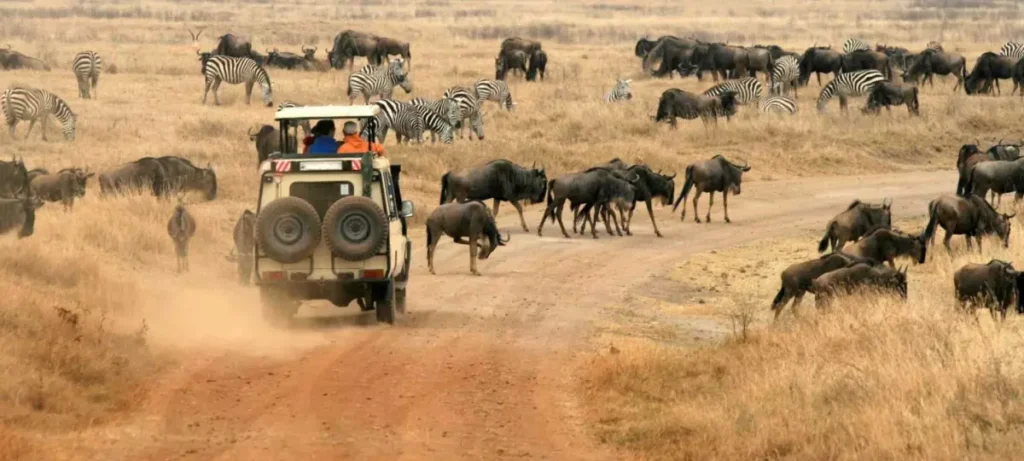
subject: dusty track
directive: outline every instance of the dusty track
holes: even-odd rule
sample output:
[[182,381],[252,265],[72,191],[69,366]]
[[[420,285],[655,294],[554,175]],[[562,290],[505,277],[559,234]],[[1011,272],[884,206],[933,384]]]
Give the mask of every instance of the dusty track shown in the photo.
[[563,239],[557,226],[545,225],[545,238],[535,237],[541,207],[532,207],[527,219],[532,233],[524,236],[510,207],[502,214],[501,228],[513,230],[512,242],[480,265],[483,277],[469,276],[467,247],[444,243],[439,248],[436,277],[427,274],[422,240],[417,240],[408,316],[398,327],[373,326],[372,315],[357,315],[352,307],[335,319],[311,318],[300,322],[296,338],[315,337],[318,345],[281,355],[191,351],[182,354],[183,368],[156,379],[140,412],[117,425],[90,430],[59,440],[61,458],[119,460],[309,460],[370,459],[434,460],[524,458],[563,460],[623,459],[591,440],[580,420],[580,403],[573,393],[572,368],[576,355],[594,352],[593,323],[603,306],[628,304],[626,291],[691,254],[782,235],[797,229],[816,229],[854,198],[873,200],[891,197],[897,218],[923,215],[927,201],[954,188],[955,174],[946,172],[750,183],[731,202],[733,224],[723,224],[719,196],[709,224],[694,224],[691,210],[684,224],[667,209],[656,210],[664,239],[655,238],[644,210],[634,218],[632,238],[607,237]]

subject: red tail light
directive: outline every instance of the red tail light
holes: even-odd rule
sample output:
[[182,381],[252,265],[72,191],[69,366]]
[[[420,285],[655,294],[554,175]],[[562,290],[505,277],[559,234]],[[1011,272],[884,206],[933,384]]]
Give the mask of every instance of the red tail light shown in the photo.
[[280,281],[284,279],[284,271],[264,271],[261,275],[261,279],[267,281]]
[[367,279],[375,279],[384,278],[384,270],[363,270],[362,273],[362,278]]

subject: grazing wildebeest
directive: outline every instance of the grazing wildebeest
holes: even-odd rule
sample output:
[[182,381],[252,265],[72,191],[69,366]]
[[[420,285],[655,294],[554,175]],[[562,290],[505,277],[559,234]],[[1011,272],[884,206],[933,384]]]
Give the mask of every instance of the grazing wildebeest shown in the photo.
[[794,300],[792,307],[794,314],[806,292],[811,289],[813,280],[826,273],[860,263],[874,264],[874,261],[857,258],[841,252],[835,252],[818,258],[793,264],[787,267],[781,274],[781,287],[772,302],[771,308],[774,312],[774,319],[777,321],[783,310],[790,300]]
[[186,193],[190,191],[197,191],[202,192],[207,200],[215,200],[217,192],[217,180],[215,172],[209,163],[206,168],[197,167],[188,160],[184,158],[172,156],[164,156],[155,159],[164,167],[166,181],[164,183],[166,190],[166,194],[173,193]]
[[710,70],[715,81],[717,81],[719,74],[723,80],[727,78],[739,78],[747,75],[749,60],[749,51],[743,47],[727,45],[723,43],[710,43],[705,51],[695,52],[692,59],[696,62],[701,70]]
[[919,115],[918,87],[914,86],[886,81],[882,81],[875,86],[868,95],[866,105],[862,110],[865,113],[880,114],[881,107],[885,107],[887,112],[891,113],[891,106],[897,105],[906,105],[908,112],[912,115]]
[[163,165],[155,159],[146,157],[135,161],[124,164],[112,170],[102,173],[98,177],[101,188],[101,196],[109,194],[119,194],[134,189],[150,187],[153,194],[158,197],[163,197],[166,189],[167,173]]
[[530,170],[503,159],[498,159],[476,168],[446,172],[442,177],[440,204],[444,204],[455,200],[461,202],[472,200],[494,200],[493,213],[496,217],[501,200],[511,202],[519,214],[523,230],[529,232],[519,200],[527,200],[533,204],[544,202],[548,178],[543,167],[538,169],[535,164]]
[[977,163],[972,169],[969,174],[968,180],[964,188],[964,195],[974,194],[984,198],[992,191],[991,205],[998,207],[1001,200],[1001,194],[1015,192],[1015,204],[1024,194],[1024,158],[1019,158],[1011,161],[999,160],[992,160]]
[[[752,47],[745,48],[747,55],[747,59],[746,68],[749,72],[750,77],[756,77],[757,72],[763,72],[765,75],[765,81],[771,81],[771,76],[774,64],[774,58],[770,50],[764,48]],[[743,77],[741,75],[737,77]]]
[[820,87],[822,85],[820,77],[822,73],[831,73],[837,77],[842,71],[842,54],[827,47],[819,47],[815,46],[806,50],[800,62],[798,84],[804,86],[808,84],[811,73],[815,73]]
[[957,91],[964,83],[967,75],[966,68],[966,60],[962,55],[933,50],[925,50],[912,60],[902,77],[904,81],[910,81],[916,84],[919,78],[923,76],[922,84],[929,82],[934,88],[933,75],[954,75],[958,81],[952,90]]
[[1018,313],[1024,313],[1024,297],[1021,292],[1024,287],[1024,275],[1015,269],[1010,262],[993,259],[986,264],[969,263],[963,266],[954,273],[954,283],[957,304],[960,309],[965,310],[970,303],[972,313],[979,307],[988,307],[994,320],[998,311],[1004,321],[1011,304],[1016,300]]
[[12,199],[0,199],[0,235],[8,233],[16,229],[18,230],[18,238],[23,238],[31,236],[34,232],[35,210],[43,206],[43,202],[29,193],[25,193],[24,196]]
[[538,49],[532,52],[529,57],[529,64],[526,76],[526,81],[536,81],[539,74],[541,80],[544,80],[545,72],[548,58],[546,52]]
[[945,194],[929,202],[929,221],[923,235],[927,241],[934,243],[935,228],[940,225],[946,232],[943,244],[951,252],[950,241],[953,235],[964,235],[968,249],[972,249],[971,236],[976,239],[980,252],[981,246],[981,236],[986,235],[996,235],[1003,243],[1004,247],[1008,247],[1011,227],[1011,220],[1015,215],[1000,214],[987,202],[982,198],[976,195],[969,195],[965,197]]
[[9,45],[7,51],[0,55],[0,67],[7,70],[25,69],[32,70],[41,70],[50,71],[52,66],[40,59],[32,57],[11,49]]
[[653,118],[655,122],[667,121],[673,128],[677,127],[676,118],[679,117],[688,120],[692,120],[700,117],[705,125],[711,120],[717,125],[718,116],[725,116],[728,120],[736,113],[737,101],[737,93],[733,91],[725,91],[716,96],[706,96],[672,88],[664,91],[659,101],[657,112]]
[[72,211],[75,198],[85,196],[87,179],[95,175],[84,170],[76,169],[67,169],[54,174],[42,174],[33,177],[30,184],[33,193],[43,201],[55,202],[60,201],[65,211]]
[[809,291],[815,294],[815,304],[819,309],[830,304],[835,297],[852,294],[858,291],[872,289],[883,292],[890,292],[897,295],[905,301],[907,297],[907,285],[906,268],[899,270],[882,265],[873,265],[865,263],[858,263],[850,266],[826,273],[813,280]]
[[504,80],[508,72],[512,71],[514,75],[516,70],[518,70],[525,75],[529,58],[527,54],[520,50],[508,49],[510,50],[502,50],[499,55],[495,58],[495,80]]
[[866,235],[855,244],[841,251],[857,258],[874,260],[879,263],[888,262],[890,267],[895,267],[894,260],[898,257],[904,256],[912,258],[917,264],[925,263],[927,243],[923,233],[918,236],[909,235],[893,229],[876,228]]
[[847,242],[855,242],[876,228],[891,228],[891,202],[887,203],[883,201],[881,205],[873,205],[855,200],[842,212],[828,222],[825,233],[818,246],[818,252],[824,252],[831,246],[833,252],[842,250]]
[[187,210],[181,197],[167,225],[167,231],[174,243],[177,263],[177,271],[180,273],[189,270],[188,255],[188,245],[196,230],[196,221]]
[[[543,225],[549,217],[553,222],[557,221],[565,237],[571,238],[565,229],[562,218],[565,202],[569,201],[577,206],[590,204],[594,205],[609,199],[610,195],[604,190],[608,181],[615,180],[622,180],[616,175],[622,175],[623,171],[604,167],[595,167],[582,172],[565,175],[549,181],[547,191],[547,206],[538,227],[538,235],[542,236]],[[597,238],[596,230],[592,227],[592,238]],[[629,179],[639,180],[634,176]]]
[[23,160],[12,157],[11,162],[0,161],[0,198],[14,198],[27,190],[29,183],[29,179],[28,172],[24,164]]
[[[428,268],[431,274],[435,274],[433,260],[436,247],[441,238],[446,234],[457,243],[470,245],[470,269],[472,274],[481,275],[477,268],[476,262],[477,258],[484,260],[499,246],[503,246],[509,242],[510,236],[502,238],[496,226],[494,217],[483,203],[478,201],[469,201],[444,204],[435,209],[428,218],[426,224]],[[486,243],[478,242],[482,238],[486,238]],[[478,257],[478,245],[481,251]]]
[[863,70],[874,69],[880,71],[887,79],[891,80],[893,72],[889,58],[883,53],[870,50],[859,50],[844,54],[840,58],[842,72],[845,73]]
[[351,68],[354,64],[354,60],[356,56],[366,57],[370,64],[379,65],[386,61],[379,58],[377,54],[377,46],[379,39],[376,35],[350,30],[345,30],[336,35],[333,42],[333,48],[329,54],[329,61],[334,68],[339,69],[343,68],[347,58]]
[[998,144],[992,146],[983,153],[978,148],[978,144],[964,144],[960,149],[957,162],[957,167],[959,172],[959,176],[957,188],[957,195],[963,195],[965,187],[970,178],[970,175],[975,165],[992,160],[1000,160],[1011,161],[1020,158],[1020,145],[1014,144],[1004,144],[1001,139]]
[[[642,67],[645,74],[650,74],[656,77],[672,76],[672,71],[678,69],[680,65],[691,61],[693,49],[703,44],[698,40],[691,38],[682,38],[674,36],[661,36],[643,58]],[[658,69],[652,73],[651,69],[656,62],[660,63]],[[703,56],[703,52],[699,55]]]
[[375,53],[377,62],[385,62],[389,60],[391,55],[401,56],[409,65],[410,70],[412,66],[411,60],[410,43],[386,37],[377,37],[377,41]]
[[218,37],[218,44],[211,53],[215,55],[221,55],[235,57],[240,57],[251,58],[252,47],[249,41],[242,37],[228,33],[222,36]]
[[999,87],[999,79],[1012,79],[1014,67],[1018,60],[1009,56],[1001,56],[991,52],[986,52],[978,58],[974,67],[969,75],[965,78],[964,89],[967,94],[971,94],[990,93],[994,81],[997,93],[1001,94],[1001,90]]
[[[694,217],[696,222],[701,223],[697,209],[698,200],[703,192],[709,192],[709,203],[706,221],[710,223],[710,215],[713,204],[713,196],[715,192],[722,192],[725,222],[731,222],[728,213],[728,202],[727,197],[730,191],[735,195],[740,195],[741,189],[742,174],[752,169],[745,161],[743,165],[734,164],[721,155],[716,155],[710,159],[688,165],[685,171],[685,182],[680,195],[673,205],[673,211],[686,200],[691,188],[695,188],[695,195],[693,201]],[[686,207],[684,203],[680,219],[685,219]]]
[[542,44],[537,41],[515,37],[505,39],[501,44],[500,50],[511,50],[509,49],[521,50],[528,55],[532,54],[535,51],[542,49]]
[[234,247],[227,259],[237,264],[237,269],[240,283],[246,285],[249,283],[254,262],[253,258],[255,245],[254,238],[255,215],[251,210],[246,209],[239,218],[233,230],[233,235]]

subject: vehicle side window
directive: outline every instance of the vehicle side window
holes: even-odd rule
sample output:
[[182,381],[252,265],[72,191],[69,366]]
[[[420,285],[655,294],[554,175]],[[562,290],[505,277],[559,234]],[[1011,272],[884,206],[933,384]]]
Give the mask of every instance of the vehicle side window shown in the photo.
[[390,172],[384,172],[382,179],[384,186],[389,218],[393,220],[397,218],[398,214],[394,198],[393,184]]

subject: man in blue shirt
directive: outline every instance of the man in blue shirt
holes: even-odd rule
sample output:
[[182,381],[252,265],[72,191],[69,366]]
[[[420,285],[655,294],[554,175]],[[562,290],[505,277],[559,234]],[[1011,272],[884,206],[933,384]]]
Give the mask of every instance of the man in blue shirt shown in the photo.
[[338,142],[334,137],[336,129],[333,120],[321,120],[313,127],[311,131],[314,137],[312,142],[308,148],[307,153],[311,155],[336,155],[338,148]]

